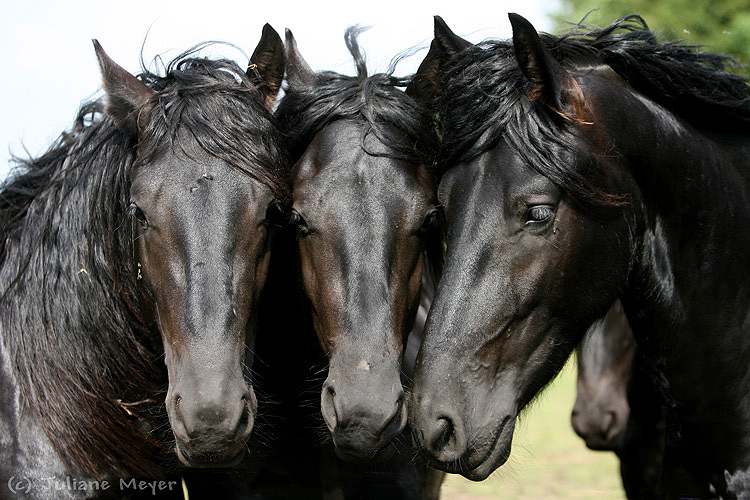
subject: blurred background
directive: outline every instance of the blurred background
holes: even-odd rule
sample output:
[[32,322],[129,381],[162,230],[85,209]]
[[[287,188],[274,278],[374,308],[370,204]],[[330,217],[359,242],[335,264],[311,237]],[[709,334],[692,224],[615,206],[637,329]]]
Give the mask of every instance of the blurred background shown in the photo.
[[[374,3],[338,0],[269,2],[214,0],[202,4],[185,0],[109,2],[88,0],[12,2],[5,0],[0,3],[0,44],[4,51],[0,95],[0,180],[7,175],[14,155],[21,158],[41,154],[58,135],[69,127],[81,102],[99,94],[100,76],[90,39],[97,38],[114,61],[136,74],[144,64],[150,71],[197,43],[212,39],[231,43],[210,48],[208,53],[233,59],[243,66],[257,43],[264,23],[268,22],[283,36],[284,27],[293,30],[301,52],[314,70],[326,69],[352,74],[354,69],[343,42],[343,31],[350,25],[372,26],[360,38],[371,72],[385,71],[394,56],[408,49],[414,54],[399,64],[396,74],[405,75],[415,71],[432,39],[433,15],[440,14],[456,33],[475,43],[485,39],[511,37],[507,12],[516,12],[526,17],[541,31],[561,33],[585,17],[585,24],[603,26],[624,15],[638,12],[663,39],[682,39],[712,51],[732,55],[745,64],[750,63],[750,4],[745,0],[514,0],[412,1],[380,0]],[[515,499],[623,499],[617,460],[613,453],[589,451],[570,427],[570,414],[575,397],[575,364],[570,362],[553,384],[522,414],[509,462],[483,483],[474,483],[457,476],[448,477],[441,497],[446,500]]]

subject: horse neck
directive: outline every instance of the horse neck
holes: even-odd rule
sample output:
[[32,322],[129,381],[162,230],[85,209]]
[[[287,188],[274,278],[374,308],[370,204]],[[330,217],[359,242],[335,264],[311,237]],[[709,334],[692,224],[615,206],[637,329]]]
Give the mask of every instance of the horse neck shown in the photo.
[[[730,454],[732,440],[745,440],[750,420],[742,408],[750,403],[747,388],[739,382],[727,387],[727,381],[738,382],[747,378],[747,361],[743,358],[750,349],[747,327],[750,322],[750,267],[746,258],[750,249],[750,181],[750,136],[728,133],[724,139],[718,134],[710,135],[639,96],[635,102],[620,109],[638,115],[623,118],[635,124],[619,149],[636,184],[634,200],[637,222],[634,264],[623,300],[640,348],[645,348],[669,381],[668,403],[673,395],[680,408],[690,408],[681,417],[682,426],[694,435],[719,433],[726,437],[712,449],[701,450],[726,466],[743,459]],[[722,407],[722,418],[708,415],[718,406]]]
[[[750,227],[750,136],[727,133],[723,138],[718,134],[709,135],[645,98],[634,94],[633,100],[622,107],[615,120],[626,123],[614,126],[621,131],[617,147],[633,182],[633,200],[638,220],[636,258],[642,272],[654,276],[650,284],[662,299],[673,298],[669,308],[688,314],[691,303],[706,296],[715,297],[718,291],[728,302],[735,302],[739,290],[737,284],[750,282],[750,266],[742,265],[750,248],[750,234],[740,228]],[[719,291],[714,285],[722,279],[728,285]],[[696,280],[704,280],[705,290],[696,289]],[[739,311],[747,311],[749,303]]]

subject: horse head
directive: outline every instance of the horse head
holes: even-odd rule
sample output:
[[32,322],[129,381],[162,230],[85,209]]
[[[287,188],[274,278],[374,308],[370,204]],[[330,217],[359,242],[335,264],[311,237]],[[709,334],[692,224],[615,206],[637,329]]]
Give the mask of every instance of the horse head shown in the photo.
[[287,31],[287,59],[288,89],[276,115],[289,138],[295,164],[293,171],[294,218],[298,229],[298,248],[303,281],[317,335],[329,359],[328,376],[323,385],[321,399],[322,413],[340,455],[372,460],[405,427],[407,415],[400,371],[406,338],[413,324],[419,303],[422,277],[426,272],[426,248],[435,235],[436,198],[429,165],[417,154],[431,135],[426,118],[411,98],[397,88],[391,75],[368,76],[356,42],[356,31],[347,31],[347,42],[358,67],[358,76],[350,77],[328,72],[315,74],[300,55],[291,32]]
[[107,114],[137,142],[137,154],[130,176],[129,214],[132,222],[134,256],[144,318],[161,333],[169,381],[166,404],[179,459],[188,466],[225,466],[238,462],[244,454],[245,443],[253,427],[257,404],[249,374],[252,354],[247,352],[255,333],[255,306],[265,281],[269,258],[267,218],[279,199],[283,199],[284,186],[275,170],[282,156],[270,110],[283,75],[283,46],[276,32],[267,24],[246,73],[225,61],[189,58],[168,69],[167,77],[141,81],[113,62],[94,41],[108,99]]

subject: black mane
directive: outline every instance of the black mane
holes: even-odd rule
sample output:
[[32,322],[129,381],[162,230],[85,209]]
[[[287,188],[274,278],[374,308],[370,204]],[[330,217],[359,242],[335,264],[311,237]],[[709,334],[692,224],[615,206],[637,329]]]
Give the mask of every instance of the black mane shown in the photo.
[[[163,402],[167,384],[160,335],[143,323],[138,299],[132,225],[127,213],[131,178],[134,168],[148,168],[148,161],[163,147],[179,147],[178,134],[188,130],[202,148],[268,185],[282,202],[289,199],[286,158],[281,152],[281,136],[263,103],[257,84],[249,80],[240,67],[231,62],[187,57],[190,51],[170,63],[164,78],[148,72],[139,77],[157,92],[148,125],[138,144],[103,113],[102,100],[85,103],[71,131],[62,134],[48,151],[36,159],[18,160],[19,167],[0,189],[0,263],[0,314],[3,342],[8,351],[26,408],[35,413],[64,464],[71,472],[99,478],[112,474],[122,477],[160,477],[170,463],[167,454],[172,439]],[[142,153],[136,165],[136,152]]]
[[367,124],[370,132],[393,151],[392,156],[417,164],[431,165],[436,145],[436,140],[429,118],[418,104],[398,87],[406,87],[406,80],[392,75],[392,71],[368,76],[366,65],[356,40],[360,30],[354,26],[346,31],[346,42],[357,68],[357,76],[348,76],[329,71],[317,72],[315,84],[304,88],[288,87],[276,113],[281,128],[284,133],[293,162],[298,160],[315,135],[331,122],[341,119],[356,119]]
[[[601,192],[580,173],[561,168],[560,153],[570,154],[574,151],[572,125],[548,109],[525,98],[532,88],[518,66],[511,41],[489,41],[463,50],[449,60],[443,77],[444,89],[435,105],[439,129],[443,138],[439,158],[440,168],[471,159],[494,147],[501,138],[509,142],[529,164],[583,201],[613,203],[619,198]],[[628,16],[602,29],[579,26],[564,36],[541,35],[542,41],[554,58],[570,71],[602,64],[609,66],[635,89],[685,119],[725,127],[750,126],[750,86],[747,79],[728,71],[736,64],[730,57],[698,51],[696,47],[674,42],[660,43],[639,16]]]

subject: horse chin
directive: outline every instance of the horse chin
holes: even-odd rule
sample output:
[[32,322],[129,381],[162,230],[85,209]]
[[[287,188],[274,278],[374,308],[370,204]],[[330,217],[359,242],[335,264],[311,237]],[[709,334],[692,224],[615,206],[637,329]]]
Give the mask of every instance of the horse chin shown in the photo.
[[477,466],[470,470],[466,471],[457,471],[463,476],[473,481],[483,481],[508,460],[511,452],[512,439],[515,426],[515,417],[507,416],[496,433],[494,442],[487,453]]
[[382,448],[366,449],[358,449],[346,447],[340,447],[334,444],[334,449],[337,456],[343,460],[353,462],[383,462],[388,460],[394,456],[397,452],[397,447],[394,442],[390,442]]
[[178,442],[175,447],[176,454],[180,462],[187,467],[198,468],[223,468],[232,467],[240,464],[244,458],[245,452],[245,448],[243,447],[233,455],[230,454],[224,455],[216,453],[206,453],[190,454],[185,451],[182,445]]
[[605,437],[594,435],[585,437],[584,440],[587,447],[588,448],[595,451],[616,451],[620,449],[624,433],[620,433],[612,437]]

